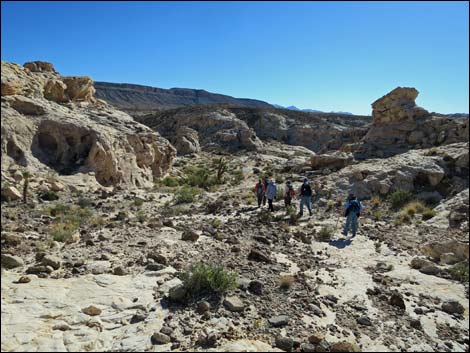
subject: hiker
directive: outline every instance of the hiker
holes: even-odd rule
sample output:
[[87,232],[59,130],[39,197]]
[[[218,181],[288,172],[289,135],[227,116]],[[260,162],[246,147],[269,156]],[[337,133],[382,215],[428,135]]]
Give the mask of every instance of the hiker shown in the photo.
[[268,207],[271,212],[274,212],[273,201],[274,199],[277,195],[277,186],[275,182],[269,179],[265,194],[268,201]]
[[342,233],[346,237],[348,234],[349,228],[351,228],[352,234],[353,239],[356,235],[358,224],[358,219],[363,208],[362,204],[357,199],[354,194],[349,194],[347,201],[343,207],[345,211],[343,216],[347,217],[346,222],[344,229]]
[[285,207],[287,207],[291,206],[291,202],[292,200],[295,196],[295,192],[292,184],[291,181],[287,181],[284,190],[284,195]]
[[264,183],[260,178],[259,180],[255,187],[255,192],[257,196],[258,206],[258,208],[261,207],[262,202],[263,204],[263,199],[265,199],[266,188]]
[[311,201],[313,193],[310,185],[307,178],[304,178],[302,186],[301,186],[299,191],[300,205],[300,210],[299,214],[302,218],[304,206],[306,206],[309,212],[309,215],[312,216],[312,212]]
[[[269,182],[269,178],[266,176],[264,179],[264,183],[263,181],[265,192],[266,192],[268,184]],[[263,196],[263,206],[267,205],[266,204],[266,193],[265,194]]]

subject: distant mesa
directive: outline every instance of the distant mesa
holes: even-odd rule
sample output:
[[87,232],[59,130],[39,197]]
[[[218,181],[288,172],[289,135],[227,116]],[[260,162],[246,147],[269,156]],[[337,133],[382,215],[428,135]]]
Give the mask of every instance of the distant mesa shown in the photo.
[[289,106],[285,107],[281,105],[275,104],[273,104],[273,106],[280,109],[284,109],[296,111],[300,111],[310,113],[326,113],[333,114],[350,115],[354,115],[353,113],[340,111],[333,111],[327,112],[319,110],[311,109],[301,109],[295,106]]
[[179,88],[166,89],[141,85],[122,83],[94,82],[96,97],[104,100],[115,107],[125,111],[134,115],[139,115],[153,111],[200,105],[229,104],[235,106],[260,107],[273,107],[268,103],[260,100],[240,98],[235,98],[230,96],[214,93],[199,89]]

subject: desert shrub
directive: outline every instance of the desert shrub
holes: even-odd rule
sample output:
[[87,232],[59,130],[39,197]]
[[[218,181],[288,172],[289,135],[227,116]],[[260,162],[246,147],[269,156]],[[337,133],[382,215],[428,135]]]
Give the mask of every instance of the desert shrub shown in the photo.
[[290,289],[293,285],[295,282],[295,277],[291,275],[285,275],[280,277],[279,284],[282,289]]
[[194,202],[196,197],[199,193],[199,189],[194,187],[184,186],[180,190],[179,189],[175,195],[175,203],[178,204],[190,203]]
[[139,210],[136,215],[137,220],[141,223],[143,223],[147,220],[147,216],[145,212],[143,210]]
[[422,215],[422,220],[428,220],[434,217],[437,213],[434,209],[428,208],[427,207],[423,210]]
[[393,208],[398,209],[400,208],[407,203],[412,200],[413,196],[411,192],[403,190],[397,190],[390,194],[389,199]]
[[202,188],[206,189],[217,184],[217,179],[207,167],[192,167],[186,169],[186,174],[185,183],[190,186]]
[[135,199],[134,197],[133,205],[137,207],[141,207],[144,203],[144,200],[140,198],[136,197]]
[[394,223],[396,225],[402,225],[405,223],[409,224],[412,220],[412,216],[411,216],[407,213],[403,211],[396,216]]
[[324,242],[330,242],[332,239],[334,232],[334,231],[331,227],[325,226],[324,225],[316,235],[316,239],[319,241]]
[[162,185],[169,187],[176,187],[180,184],[177,178],[169,176],[166,176],[161,182]]
[[206,294],[213,294],[222,295],[229,291],[234,290],[237,286],[237,275],[231,272],[226,271],[222,266],[200,263],[191,267],[189,271],[182,273],[180,277],[186,290],[187,295],[190,297],[194,297]]
[[92,227],[99,228],[103,227],[106,223],[105,219],[101,216],[95,216],[90,219],[90,224]]
[[450,275],[452,279],[462,282],[469,282],[469,267],[468,262],[464,262],[457,264],[448,269],[447,271]]
[[373,196],[370,202],[371,207],[374,208],[378,208],[381,204],[382,202],[380,197],[378,196]]
[[414,201],[409,203],[404,207],[403,212],[409,215],[409,216],[413,216],[418,213],[422,213],[425,209],[425,206],[419,201]]
[[262,210],[262,211],[258,213],[258,221],[261,223],[267,224],[272,222],[274,219],[274,218],[271,212],[264,210]]
[[173,217],[178,216],[183,214],[188,211],[184,208],[183,207],[166,205],[166,206],[160,209],[159,212],[163,217]]
[[231,172],[232,179],[231,182],[232,185],[239,185],[244,181],[245,177],[242,168],[237,168]]
[[69,222],[61,222],[55,223],[51,226],[50,231],[49,233],[53,240],[60,242],[66,242],[71,239],[72,235],[76,233],[78,230],[78,226],[76,223],[68,221]]
[[227,160],[223,157],[219,157],[221,158],[217,158],[212,161],[212,166],[215,170],[216,174],[216,179],[219,184],[223,183],[225,173],[228,171],[228,164]]
[[115,218],[115,219],[119,221],[123,221],[127,219],[128,217],[128,212],[124,210],[125,211],[119,211]]
[[211,223],[213,225],[211,226],[217,229],[218,227],[219,229],[222,224],[222,221],[220,219],[216,218],[214,218]]
[[296,206],[291,205],[286,208],[286,216],[288,216],[290,225],[296,225],[298,224],[299,216],[295,207]]
[[374,210],[372,213],[372,218],[376,221],[380,221],[384,218],[384,214],[385,215],[383,211],[379,210]]
[[68,214],[71,210],[71,208],[69,205],[61,204],[63,203],[58,203],[52,207],[46,208],[46,213],[54,217],[61,216]]
[[40,199],[47,201],[54,201],[59,199],[59,197],[56,192],[52,191],[47,191],[43,192],[39,195]]
[[89,199],[85,197],[80,197],[77,203],[81,208],[87,208],[92,206],[93,202]]

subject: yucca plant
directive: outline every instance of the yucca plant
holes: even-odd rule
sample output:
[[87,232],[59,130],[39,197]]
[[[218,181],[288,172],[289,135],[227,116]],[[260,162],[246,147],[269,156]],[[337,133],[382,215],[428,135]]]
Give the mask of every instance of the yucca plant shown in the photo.
[[23,189],[23,201],[26,205],[27,202],[27,200],[29,185],[30,173],[26,171],[25,170],[22,174],[24,180]]

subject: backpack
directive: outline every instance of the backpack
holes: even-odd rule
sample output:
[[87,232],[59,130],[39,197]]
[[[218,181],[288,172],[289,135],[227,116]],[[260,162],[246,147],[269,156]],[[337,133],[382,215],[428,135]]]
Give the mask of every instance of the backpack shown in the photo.
[[290,198],[294,198],[295,196],[295,192],[292,185],[290,185],[288,186],[288,190],[286,196],[286,197]]
[[311,188],[309,184],[302,184],[301,191],[301,195],[304,196],[312,196],[312,192]]
[[360,217],[360,210],[361,210],[359,202],[357,200],[353,200],[349,202],[351,203],[346,211],[345,217],[346,216],[348,216],[351,211],[355,213],[356,213],[357,217]]

